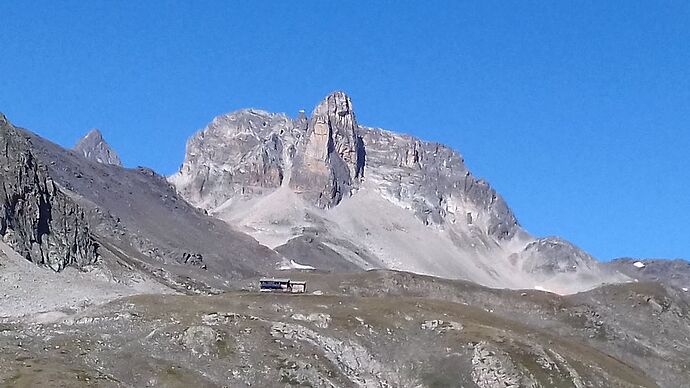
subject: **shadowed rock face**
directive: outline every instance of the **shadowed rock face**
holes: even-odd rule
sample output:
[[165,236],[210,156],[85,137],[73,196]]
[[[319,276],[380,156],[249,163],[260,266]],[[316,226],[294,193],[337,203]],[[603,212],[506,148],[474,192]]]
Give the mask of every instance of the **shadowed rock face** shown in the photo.
[[85,219],[85,212],[49,176],[46,168],[35,156],[27,139],[1,115],[0,116],[0,178],[0,234],[5,242],[27,259],[40,265],[59,271],[70,265],[82,266],[94,263],[97,259],[97,245],[90,235],[89,227]]
[[[554,273],[551,268],[569,264],[570,271],[556,271],[557,275],[579,277],[581,270],[587,273],[585,283],[573,282],[575,291],[608,282],[626,280],[624,276],[613,276],[599,267],[593,258],[570,244],[547,244],[550,240],[536,240],[521,228],[514,214],[500,195],[485,181],[474,176],[467,168],[461,155],[447,146],[376,128],[364,127],[357,122],[351,99],[344,92],[334,92],[318,104],[309,118],[302,112],[297,118],[250,109],[237,111],[219,117],[189,140],[185,160],[179,172],[168,179],[186,200],[247,233],[299,263],[326,269],[356,266],[362,269],[381,267],[470,280],[497,287],[528,288],[542,285],[544,277]],[[301,243],[316,237],[317,244]]]
[[3,117],[0,135],[0,162],[1,196],[0,230],[6,243],[28,260],[60,271],[68,266],[83,267],[98,260],[107,278],[122,273],[117,282],[149,277],[167,287],[183,292],[200,292],[239,287],[235,280],[271,271],[282,259],[274,252],[247,235],[236,231],[223,222],[207,216],[180,198],[165,178],[146,168],[126,169],[113,165],[93,161],[10,124]]
[[94,129],[81,139],[74,148],[74,151],[88,159],[99,163],[122,166],[121,160],[118,155],[109,145],[104,139],[101,133],[98,129]]

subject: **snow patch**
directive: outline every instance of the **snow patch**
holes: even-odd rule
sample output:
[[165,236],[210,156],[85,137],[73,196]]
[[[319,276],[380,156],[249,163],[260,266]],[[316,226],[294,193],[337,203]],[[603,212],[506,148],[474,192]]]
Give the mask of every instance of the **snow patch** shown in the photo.
[[637,261],[638,262],[634,262],[633,265],[634,266],[637,268],[645,268],[646,266],[643,262]]
[[537,285],[533,287],[535,290],[549,293],[559,295],[565,295],[562,293],[558,292],[551,289],[547,289],[546,287],[539,285]]
[[307,265],[300,264],[293,260],[290,260],[289,263],[283,265],[278,269],[283,270],[315,270],[315,267]]

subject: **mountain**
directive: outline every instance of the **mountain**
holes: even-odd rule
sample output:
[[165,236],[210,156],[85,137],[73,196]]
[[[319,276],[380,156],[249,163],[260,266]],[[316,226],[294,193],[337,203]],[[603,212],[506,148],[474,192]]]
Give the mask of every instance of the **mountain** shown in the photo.
[[0,155],[2,190],[0,220],[0,235],[11,248],[30,261],[60,272],[68,267],[84,269],[96,264],[113,281],[131,283],[141,278],[150,279],[174,290],[208,291],[240,287],[239,280],[268,272],[281,262],[279,255],[250,237],[192,207],[178,196],[166,179],[145,168],[125,169],[116,165],[98,162],[77,152],[67,150],[26,130],[15,127],[3,115],[0,124],[0,144],[4,153]]
[[217,117],[188,141],[185,159],[179,172],[168,179],[187,201],[249,234],[294,262],[324,270],[342,270],[384,268],[469,280],[493,287],[524,288],[538,287],[561,293],[573,293],[605,283],[628,281],[627,277],[605,267],[573,245],[557,238],[536,239],[523,229],[502,197],[485,181],[474,176],[468,169],[459,153],[443,145],[380,129],[358,124],[351,99],[344,92],[334,92],[318,104],[309,118],[302,112],[295,118],[254,109],[245,109]]
[[78,142],[74,148],[74,151],[88,159],[99,163],[122,166],[121,160],[118,155],[104,139],[99,129],[93,129]]
[[49,174],[46,167],[37,160],[32,150],[31,141],[9,123],[4,115],[0,114],[0,147],[3,151],[0,155],[0,163],[3,167],[1,174],[0,203],[0,234],[6,243],[28,260],[51,268],[58,271],[69,265],[83,266],[95,262],[97,258],[97,244],[91,237],[84,209],[65,192],[59,186]]
[[[0,386],[137,387],[311,386],[318,387],[690,387],[690,294],[680,287],[687,278],[686,261],[620,260],[603,264],[572,244],[556,237],[534,238],[521,228],[510,208],[486,182],[471,175],[459,154],[444,146],[357,124],[349,97],[337,92],[322,102],[308,119],[303,113],[296,118],[249,109],[221,116],[189,141],[187,158],[181,172],[169,180],[144,167],[129,169],[87,158],[83,153],[66,149],[0,118]],[[259,278],[270,274],[307,282],[307,295],[256,292]],[[565,294],[606,282],[626,281],[571,295],[508,288],[543,288]],[[419,273],[389,270],[407,268]],[[448,278],[467,277],[475,282]]]

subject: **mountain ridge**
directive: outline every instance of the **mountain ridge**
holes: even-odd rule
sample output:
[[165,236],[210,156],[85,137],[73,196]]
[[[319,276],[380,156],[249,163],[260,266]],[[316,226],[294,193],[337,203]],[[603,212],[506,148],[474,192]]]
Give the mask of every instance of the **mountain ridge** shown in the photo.
[[0,137],[5,153],[0,158],[6,167],[0,171],[0,180],[6,193],[0,217],[4,241],[24,257],[37,264],[59,271],[74,267],[84,270],[94,265],[105,272],[104,276],[116,282],[131,283],[142,277],[153,280],[176,291],[189,292],[209,292],[240,287],[236,281],[270,271],[280,263],[280,256],[245,234],[236,231],[227,224],[209,217],[179,198],[166,179],[147,168],[128,169],[87,158],[83,154],[68,150],[29,131],[12,126],[3,115]]
[[[189,140],[195,146],[210,146],[197,156],[208,174],[167,179],[146,168],[129,169],[92,160],[9,123],[0,115],[0,225],[4,242],[0,242],[0,380],[1,384],[91,386],[96,382],[111,386],[250,386],[280,383],[319,386],[585,386],[676,387],[688,385],[690,295],[678,268],[690,275],[689,263],[621,260],[602,264],[575,245],[557,237],[534,238],[522,229],[507,205],[487,182],[471,175],[459,153],[441,145],[362,126],[338,139],[329,136],[352,127],[347,120],[295,118],[249,110],[214,119],[207,137]],[[260,276],[276,276],[307,281],[310,294],[298,297],[257,291]],[[188,203],[170,182],[199,184],[198,200],[211,211]],[[357,167],[357,147],[365,146],[365,165]],[[304,187],[296,191],[289,181],[301,173]],[[311,143],[310,156],[292,163]],[[314,135],[316,124],[322,125],[324,139]],[[629,278],[606,277],[619,271],[629,274]],[[75,246],[84,256],[71,256]]]
[[[555,239],[536,239],[523,229],[503,198],[484,180],[473,176],[460,153],[445,145],[358,124],[351,99],[343,91],[330,94],[316,106],[309,118],[303,112],[293,119],[284,114],[248,109],[242,109],[219,116],[189,139],[182,167],[168,179],[186,200],[251,235],[269,247],[291,253],[287,258],[300,263],[305,257],[316,258],[319,251],[337,252],[341,262],[345,260],[363,269],[386,268],[439,276],[463,278],[496,287],[524,288],[541,287],[559,292],[575,292],[609,282],[628,281],[627,277],[601,266],[596,260],[572,245],[551,244],[549,257],[529,243],[540,241],[544,244]],[[338,266],[331,260],[301,263],[327,270]],[[560,265],[568,260],[553,253],[561,248],[573,258],[570,269]],[[545,265],[524,265],[528,261],[533,262],[539,258]],[[572,271],[572,266],[580,266],[583,271]],[[379,213],[380,218],[370,216]]]

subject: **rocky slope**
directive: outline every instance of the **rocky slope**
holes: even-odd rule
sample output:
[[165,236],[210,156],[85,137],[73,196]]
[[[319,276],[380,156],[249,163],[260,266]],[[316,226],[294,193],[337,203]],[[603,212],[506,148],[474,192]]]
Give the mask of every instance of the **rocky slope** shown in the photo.
[[618,285],[580,295],[564,297],[536,291],[515,291],[488,289],[468,282],[443,280],[410,274],[377,271],[357,274],[303,275],[318,294],[297,296],[244,292],[213,296],[134,296],[68,316],[55,317],[39,323],[6,322],[0,332],[0,382],[15,386],[35,386],[49,380],[56,385],[120,387],[137,386],[185,387],[305,386],[320,387],[663,387],[684,387],[690,385],[688,300],[651,284]]
[[233,230],[227,224],[207,216],[182,200],[164,178],[145,168],[129,169],[88,159],[81,154],[64,149],[28,131],[12,126],[3,116],[0,129],[0,143],[4,152],[0,157],[2,192],[1,231],[5,242],[27,259],[59,272],[69,265],[81,268],[96,263],[113,279],[123,282],[140,277],[151,278],[172,289],[188,292],[200,292],[239,287],[233,281],[266,272],[281,264],[280,256],[247,235]]
[[523,230],[507,204],[487,182],[472,175],[460,154],[445,146],[358,124],[350,98],[342,92],[334,92],[318,105],[309,118],[303,113],[293,120],[285,115],[249,109],[220,116],[189,140],[185,160],[179,172],[169,179],[185,199],[281,252],[293,261],[325,270],[388,268],[470,280],[494,287],[524,288],[541,287],[564,293],[575,292],[608,282],[627,281],[627,277],[603,267],[593,258],[572,245],[557,239],[536,239]]
[[93,129],[78,142],[73,150],[87,159],[100,163],[122,166],[119,156],[104,139],[99,129]]
[[38,161],[29,140],[22,136],[22,132],[8,122],[4,115],[0,114],[0,167],[0,179],[2,183],[0,190],[0,234],[5,242],[27,259],[41,265],[47,266],[58,272],[69,265],[82,266],[93,263],[98,259],[97,249],[98,245],[91,236],[89,227],[83,208],[67,194],[50,176],[47,168]]
[[622,273],[638,281],[646,281],[659,282],[668,286],[676,287],[686,292],[690,292],[690,262],[680,259],[671,260],[663,259],[644,259],[620,258],[607,263],[606,265],[617,271]]

